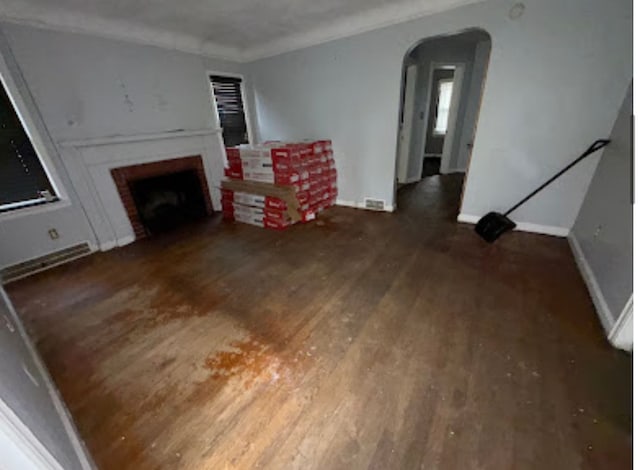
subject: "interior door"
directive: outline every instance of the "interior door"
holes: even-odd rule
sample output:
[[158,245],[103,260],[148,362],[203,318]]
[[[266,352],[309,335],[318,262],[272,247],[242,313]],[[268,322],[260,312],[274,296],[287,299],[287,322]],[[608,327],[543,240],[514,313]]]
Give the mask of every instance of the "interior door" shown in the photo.
[[411,142],[413,118],[417,75],[417,65],[411,65],[407,67],[406,73],[404,97],[403,110],[399,133],[399,147],[398,154],[397,177],[399,183],[407,183],[409,179],[408,171],[411,146]]

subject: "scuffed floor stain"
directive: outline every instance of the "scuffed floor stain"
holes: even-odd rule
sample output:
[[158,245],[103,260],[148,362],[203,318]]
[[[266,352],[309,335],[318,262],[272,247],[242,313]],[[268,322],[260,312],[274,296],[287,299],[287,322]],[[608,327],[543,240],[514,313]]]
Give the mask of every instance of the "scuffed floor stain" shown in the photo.
[[206,357],[204,361],[204,368],[209,371],[211,380],[217,380],[238,378],[246,390],[257,382],[274,384],[283,380],[290,383],[294,372],[292,367],[285,358],[279,356],[270,346],[263,343],[253,335],[249,335],[244,339],[231,342],[229,350],[220,350]]

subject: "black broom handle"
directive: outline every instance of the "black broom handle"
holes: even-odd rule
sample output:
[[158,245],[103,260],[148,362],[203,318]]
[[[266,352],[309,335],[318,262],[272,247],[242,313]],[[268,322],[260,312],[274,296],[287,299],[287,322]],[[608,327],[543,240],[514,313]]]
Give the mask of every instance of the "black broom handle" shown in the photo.
[[593,153],[604,147],[611,142],[609,139],[598,139],[581,155],[553,176],[531,193],[516,204],[502,215],[507,216],[512,212],[522,205],[550,184],[578,163]]

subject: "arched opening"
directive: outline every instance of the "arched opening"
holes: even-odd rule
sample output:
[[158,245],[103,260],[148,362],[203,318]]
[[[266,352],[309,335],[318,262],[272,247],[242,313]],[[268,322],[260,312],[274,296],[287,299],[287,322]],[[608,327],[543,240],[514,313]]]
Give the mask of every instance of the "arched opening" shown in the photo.
[[[491,49],[491,37],[485,30],[471,29],[454,34],[423,39],[407,51],[403,63],[403,74],[395,176],[396,188],[396,204],[401,209],[403,205],[416,203],[445,210],[447,217],[456,217],[473,149],[477,121],[479,114]],[[442,198],[441,202],[418,200],[425,197]]]

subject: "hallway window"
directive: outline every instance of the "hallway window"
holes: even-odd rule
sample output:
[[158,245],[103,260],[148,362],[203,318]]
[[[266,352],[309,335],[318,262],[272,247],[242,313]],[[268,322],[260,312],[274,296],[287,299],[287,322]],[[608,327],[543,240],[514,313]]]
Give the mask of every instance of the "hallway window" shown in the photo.
[[442,135],[446,134],[453,84],[453,80],[440,80],[438,88],[438,101],[436,115],[436,120],[434,128],[434,134],[438,135]]

